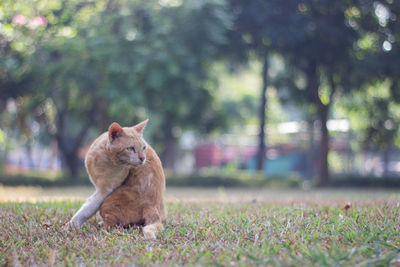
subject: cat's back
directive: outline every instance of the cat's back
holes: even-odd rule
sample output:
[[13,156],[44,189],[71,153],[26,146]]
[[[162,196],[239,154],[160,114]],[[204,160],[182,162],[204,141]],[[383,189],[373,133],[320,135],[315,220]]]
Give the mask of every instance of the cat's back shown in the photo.
[[111,170],[108,155],[107,148],[108,137],[107,133],[104,133],[94,140],[85,156],[85,166],[88,173],[89,177],[92,182],[96,187],[98,186],[106,188],[108,187],[107,180],[105,176],[109,176]]
[[148,146],[148,150],[146,154],[148,161],[153,164],[153,167],[158,169],[161,168],[162,170],[162,164],[160,159],[154,149],[149,145]]
[[147,160],[144,169],[146,173],[151,172],[156,180],[158,180],[161,185],[164,184],[165,186],[165,177],[161,161],[154,149],[150,146],[149,146],[146,154]]
[[85,165],[87,169],[90,165],[90,163],[88,167],[88,163],[89,163],[97,158],[102,157],[104,157],[105,149],[106,151],[107,139],[107,133],[105,132],[95,139],[90,146],[88,151],[85,156]]

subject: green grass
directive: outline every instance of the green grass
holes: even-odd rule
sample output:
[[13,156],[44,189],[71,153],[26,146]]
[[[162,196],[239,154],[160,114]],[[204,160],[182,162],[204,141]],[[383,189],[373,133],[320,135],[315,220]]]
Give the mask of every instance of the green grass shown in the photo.
[[344,209],[345,202],[340,200],[314,201],[292,201],[292,203],[260,203],[256,201],[249,201],[240,203],[184,202],[168,203],[169,218],[165,224],[165,228],[156,242],[145,241],[139,228],[105,230],[99,226],[100,219],[98,215],[87,222],[83,228],[78,230],[64,230],[62,227],[82,203],[78,202],[6,203],[0,203],[0,265],[92,265],[189,265],[244,266],[264,265],[279,266],[321,266],[340,265],[351,266],[355,265],[368,266],[400,266],[400,201],[398,196],[388,198],[353,201],[349,210]]

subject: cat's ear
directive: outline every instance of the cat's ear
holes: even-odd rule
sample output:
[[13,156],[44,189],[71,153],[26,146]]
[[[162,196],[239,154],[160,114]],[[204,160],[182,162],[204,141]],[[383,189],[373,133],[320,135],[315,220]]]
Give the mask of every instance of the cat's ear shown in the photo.
[[134,126],[132,127],[140,134],[144,133],[143,132],[143,130],[147,124],[148,120],[147,118],[145,121],[141,122]]
[[122,128],[118,123],[114,122],[110,125],[108,132],[108,135],[110,143],[111,143],[117,139],[118,138],[122,136],[124,132]]

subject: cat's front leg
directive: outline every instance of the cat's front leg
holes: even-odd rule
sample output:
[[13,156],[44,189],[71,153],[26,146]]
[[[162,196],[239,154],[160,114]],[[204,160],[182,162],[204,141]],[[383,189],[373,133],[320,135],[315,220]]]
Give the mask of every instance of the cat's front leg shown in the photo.
[[161,222],[151,224],[147,225],[146,224],[143,228],[143,233],[146,240],[156,240],[156,237],[159,232],[163,230],[163,226]]
[[155,240],[158,233],[163,230],[163,225],[161,221],[161,216],[160,218],[159,211],[155,208],[144,208],[143,213],[143,217],[145,222],[145,226],[143,228],[143,232],[145,239],[150,240]]
[[87,200],[76,213],[71,219],[67,226],[70,226],[75,227],[79,227],[86,221],[95,214],[100,207],[104,200],[111,192],[101,192],[97,190],[96,191],[96,192],[87,199]]

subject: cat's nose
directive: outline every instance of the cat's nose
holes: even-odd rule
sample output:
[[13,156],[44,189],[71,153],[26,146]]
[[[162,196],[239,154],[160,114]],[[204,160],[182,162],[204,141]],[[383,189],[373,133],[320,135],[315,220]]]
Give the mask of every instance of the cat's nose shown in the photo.
[[142,163],[145,159],[143,156],[140,156],[139,158]]

